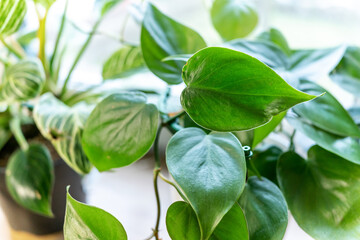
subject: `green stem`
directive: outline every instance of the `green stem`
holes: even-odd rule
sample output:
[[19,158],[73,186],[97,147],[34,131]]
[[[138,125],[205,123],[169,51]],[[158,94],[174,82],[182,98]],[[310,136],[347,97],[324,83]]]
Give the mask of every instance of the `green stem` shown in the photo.
[[159,172],[159,177],[165,182],[173,186],[177,191],[183,200],[187,201],[187,199],[183,194],[176,184],[171,181],[165,177],[165,176],[160,173]]
[[17,58],[22,59],[24,58],[24,54],[20,52],[5,41],[5,39],[1,36],[0,35],[0,40],[4,46],[8,49],[8,51],[15,55]]
[[158,186],[158,177],[160,173],[161,168],[157,168],[155,169],[154,170],[154,187],[156,199],[157,209],[157,215],[155,228],[153,230],[155,239],[158,240],[159,240],[159,228],[161,212],[161,206],[159,193]]
[[252,160],[253,152],[251,151],[251,147],[247,146],[244,146],[243,149],[245,154],[246,162],[249,163],[251,169],[260,180],[262,179],[261,176],[261,175],[254,164]]
[[45,51],[46,45],[46,21],[48,12],[48,8],[45,13],[44,17],[39,17],[39,27],[38,31],[39,47],[39,51],[38,56],[42,63],[44,67],[44,69],[48,69],[46,67],[46,49]]
[[82,56],[85,51],[90,43],[101,22],[103,18],[101,16],[96,22],[94,26],[87,39],[80,50],[71,67],[63,85],[61,92],[60,97],[63,97],[66,92],[67,88],[67,85],[70,79],[73,72]]
[[62,16],[61,21],[60,27],[58,32],[55,44],[53,53],[50,59],[50,71],[52,74],[53,68],[54,60],[57,54],[58,49],[61,37],[63,33],[65,24],[67,10],[68,4],[68,0],[66,0],[64,12]]
[[290,140],[289,151],[295,151],[294,136],[295,138],[296,131],[295,129],[290,137]]
[[26,139],[23,134],[21,128],[21,123],[19,118],[15,118],[10,121],[10,128],[12,132],[13,133],[16,140],[20,146],[20,148],[24,151],[26,151],[29,147],[29,146]]
[[159,192],[158,185],[158,177],[160,173],[161,169],[161,162],[159,150],[159,144],[160,136],[163,125],[161,124],[157,132],[154,144],[154,156],[155,160],[154,177],[154,188],[157,206],[157,215],[155,227],[153,230],[154,236],[156,240],[159,240],[159,235],[158,237],[161,212],[161,208]]

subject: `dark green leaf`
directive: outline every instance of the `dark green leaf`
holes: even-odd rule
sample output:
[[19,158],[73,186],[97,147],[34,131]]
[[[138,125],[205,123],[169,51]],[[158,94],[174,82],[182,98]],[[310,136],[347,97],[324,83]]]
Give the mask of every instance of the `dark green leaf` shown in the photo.
[[91,165],[83,150],[81,143],[81,137],[85,121],[92,109],[92,106],[80,103],[71,108],[67,106],[51,94],[48,93],[41,96],[40,100],[34,109],[33,114],[34,120],[38,128],[44,137],[51,141],[57,152],[66,163],[77,172],[81,174],[87,174],[91,169]]
[[292,214],[299,225],[302,229],[316,239],[321,240],[355,240],[360,239],[360,200],[359,196],[360,186],[360,166],[352,163],[317,146],[313,146],[308,153],[308,158],[306,161],[294,152],[288,152],[281,156],[278,165],[278,180]]
[[7,102],[20,101],[25,101],[34,98],[40,94],[44,86],[45,82],[45,73],[43,67],[41,63],[38,59],[25,59],[27,60],[22,60],[6,69],[5,80],[2,86],[1,92],[3,97],[5,98]]
[[172,240],[200,240],[201,237],[200,230],[196,214],[192,208],[188,203],[179,201],[174,203],[168,208],[166,216],[166,224],[169,235]]
[[288,55],[288,56],[291,55],[291,50],[288,44],[286,39],[280,31],[274,28],[270,28],[268,31],[261,33],[258,37],[258,39],[266,41],[273,43],[282,49],[282,51]]
[[253,5],[247,0],[215,0],[212,6],[211,11],[211,19],[213,24],[215,28],[224,40],[230,40],[244,37],[251,33],[255,28],[258,22],[258,15]]
[[347,48],[346,52],[342,59],[330,76],[333,81],[346,90],[360,97],[360,48],[351,46]]
[[179,23],[168,17],[161,12],[153,5],[149,4],[143,21],[141,33],[141,46],[144,59],[147,66],[154,74],[169,84],[178,84],[182,82],[181,76],[181,72],[184,62],[182,61],[163,61],[163,59],[172,55],[185,54],[192,54],[202,48],[206,47],[206,44],[200,35],[191,29]]
[[19,28],[23,20],[27,10],[26,4],[26,0],[0,0],[0,36],[3,36],[10,35],[16,32]]
[[253,156],[251,160],[260,174],[260,175],[265,177],[270,180],[276,184],[277,184],[276,174],[276,170],[277,162],[279,158],[282,153],[281,149],[275,146],[271,146],[264,149],[255,150]]
[[121,78],[129,76],[135,73],[140,69],[144,67],[144,63],[140,47],[126,46],[120,49],[113,54],[105,63],[103,67],[102,74],[104,80],[110,79]]
[[260,126],[270,121],[272,117],[286,110],[299,103],[313,99],[315,96],[309,95],[296,90],[289,85],[273,71],[265,65],[254,58],[240,52],[224,48],[212,47],[198,52],[188,61],[183,70],[183,78],[187,86],[181,94],[181,103],[185,110],[196,123],[206,128],[218,131],[237,131],[246,130]]
[[[175,202],[170,206],[168,210],[166,219],[167,227],[169,234],[172,240],[200,240],[200,230],[196,215],[194,211],[191,206],[187,203],[183,202]],[[233,207],[227,212],[218,225],[215,229],[209,240],[248,240],[249,238],[245,216],[240,207],[236,202]]]
[[202,239],[208,239],[222,218],[231,208],[239,197],[245,184],[246,170],[244,153],[241,144],[232,133],[211,133],[207,135],[205,132],[197,128],[185,128],[174,135],[169,142],[166,153],[166,160],[169,171],[183,191],[195,211],[199,221],[202,235]]
[[82,140],[83,146],[86,153],[90,160],[99,171],[105,171],[114,168],[122,167],[130,164],[136,161],[146,154],[154,142],[158,126],[158,120],[159,114],[155,105],[147,103],[147,98],[145,94],[138,92],[130,92],[128,93],[114,94],[101,101],[92,112],[86,123]]
[[36,213],[48,216],[53,216],[51,208],[51,196],[54,180],[54,174],[53,163],[49,151],[45,146],[38,144],[31,144],[27,150],[18,150],[12,154],[6,169],[6,184],[9,192],[15,201],[24,207]]
[[209,239],[210,240],[248,240],[249,236],[247,224],[244,213],[240,207],[236,202],[234,205],[226,214],[215,229],[212,235]]
[[81,203],[72,198],[70,194],[67,192],[66,213],[64,227],[64,236],[65,240],[75,240],[86,239],[107,240],[111,239],[118,240],[127,240],[127,235],[122,225],[115,217],[103,210],[98,208]]
[[314,100],[297,106],[292,110],[302,117],[310,121],[312,125],[337,135],[344,136],[360,137],[360,130],[359,128],[349,114],[337,100],[337,99],[324,89],[315,83],[304,80],[300,81],[299,89],[309,94],[315,95],[319,95],[326,92],[326,94]]
[[343,137],[336,135],[330,133],[314,126],[308,123],[302,118],[288,117],[287,119],[290,123],[295,129],[300,131],[303,133],[323,148],[348,160],[356,164],[360,164],[360,145],[357,139],[349,137]]
[[288,211],[286,202],[280,190],[274,183],[265,178],[260,179],[254,176],[249,178],[244,190],[239,200],[240,205],[244,211],[248,225],[251,240],[281,240],[284,236],[288,221]]

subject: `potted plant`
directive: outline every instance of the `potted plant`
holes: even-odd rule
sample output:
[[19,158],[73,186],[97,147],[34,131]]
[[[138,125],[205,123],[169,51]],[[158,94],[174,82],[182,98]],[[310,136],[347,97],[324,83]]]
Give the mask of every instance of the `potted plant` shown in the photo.
[[[80,142],[84,121],[101,95],[94,92],[92,87],[85,90],[75,90],[70,88],[68,84],[73,72],[92,39],[99,25],[112,5],[107,1],[102,2],[101,14],[75,58],[69,70],[65,79],[60,79],[60,69],[63,65],[65,48],[64,43],[64,32],[68,21],[66,4],[52,52],[46,52],[46,46],[53,43],[47,41],[46,35],[47,31],[46,21],[49,10],[55,1],[0,0],[0,39],[2,43],[0,60],[2,69],[2,75],[0,89],[1,109],[0,118],[1,122],[0,161],[0,201],[12,230],[14,240],[30,237],[22,232],[35,235],[45,235],[60,232],[58,238],[62,238],[62,231],[65,212],[65,187],[71,184],[74,188],[74,194],[84,202],[85,198],[81,185],[81,176],[91,171],[91,164],[84,153]],[[24,33],[20,28],[29,4],[33,4],[37,13],[39,22],[38,30]],[[35,49],[29,43],[36,38],[39,47]]]
[[[166,222],[168,233],[172,239],[180,240],[282,239],[287,226],[289,210],[301,228],[315,239],[359,239],[358,191],[359,187],[360,131],[356,121],[359,112],[357,108],[346,110],[331,93],[319,84],[318,78],[330,75],[331,79],[357,94],[359,48],[342,46],[326,49],[291,49],[283,35],[277,29],[271,29],[251,40],[239,39],[250,33],[256,25],[258,16],[248,1],[214,0],[210,13],[214,25],[225,42],[218,46],[208,46],[199,34],[167,16],[153,4],[145,4],[141,24],[140,45],[121,48],[105,63],[104,70],[108,75],[119,76],[134,73],[144,63],[149,70],[170,85],[185,83],[185,87],[179,100],[183,109],[174,115],[167,111],[172,94],[168,91],[161,96],[161,104],[155,105],[148,101],[146,93],[135,91],[115,93],[98,102],[87,118],[83,118],[82,130],[76,139],[90,162],[100,171],[127,166],[138,160],[153,147],[154,151],[154,190],[157,201],[157,215],[150,239],[161,239],[159,228],[161,206],[158,185],[159,178],[175,188],[182,200],[172,204],[167,211]],[[126,231],[117,219],[101,209],[78,202],[68,191],[64,233],[65,239],[127,239]],[[159,137],[163,128],[167,128],[174,134],[166,148],[166,165],[173,179],[165,178],[160,167]],[[263,144],[266,137],[273,132],[287,136],[288,149]],[[37,114],[44,116],[40,99],[34,110],[36,123]],[[62,137],[61,131],[53,131],[49,131],[54,138]],[[308,153],[304,155],[303,148],[308,148]]]

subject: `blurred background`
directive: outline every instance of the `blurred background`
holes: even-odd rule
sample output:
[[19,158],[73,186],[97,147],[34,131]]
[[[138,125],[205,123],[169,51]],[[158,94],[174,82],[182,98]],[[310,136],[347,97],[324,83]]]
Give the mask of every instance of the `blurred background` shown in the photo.
[[[360,46],[360,2],[355,0],[255,0],[260,18],[260,24],[250,38],[271,27],[279,29],[286,37],[291,48],[323,48],[346,44]],[[152,187],[152,161],[146,159],[127,167],[110,172],[100,174],[94,169],[92,173],[83,180],[88,194],[88,203],[107,210],[119,219],[123,224],[128,233],[130,240],[136,240],[145,239],[151,232],[155,219],[155,200]],[[103,64],[109,56],[121,46],[118,40],[122,28],[122,24],[129,10],[136,14],[136,9],[133,4],[139,2],[135,0],[125,0],[110,12],[100,27],[101,33],[94,38],[73,75],[71,81],[72,86],[82,88],[102,82],[101,73]],[[194,29],[200,33],[209,45],[217,45],[222,41],[212,26],[209,14],[210,0],[152,0],[165,14]],[[72,23],[66,26],[66,33],[69,37],[67,42],[62,43],[67,46],[65,65],[62,70],[63,76],[67,73],[67,69],[72,63],[78,49],[82,44],[86,36],[83,32],[89,32],[97,14],[94,10],[95,0],[77,0],[69,2],[69,17]],[[124,80],[107,82],[105,86],[110,87],[126,88],[136,86],[152,89],[166,89],[166,84],[147,72]],[[51,50],[63,10],[65,1],[57,0],[50,12],[47,27],[49,44],[46,46]],[[167,207],[177,198],[167,185],[161,184],[161,194],[163,207],[162,230],[161,235],[164,240],[169,238],[165,232],[164,218]],[[131,17],[123,33],[126,40],[135,43],[139,42],[140,26]],[[310,239],[291,218],[285,240],[305,240]],[[328,83],[333,93],[345,106],[353,101],[352,97],[334,84]],[[36,14],[29,5],[29,12],[23,32],[36,28],[37,23]],[[0,240],[9,240],[9,229],[0,208]],[[180,92],[182,87],[174,87],[174,92]]]

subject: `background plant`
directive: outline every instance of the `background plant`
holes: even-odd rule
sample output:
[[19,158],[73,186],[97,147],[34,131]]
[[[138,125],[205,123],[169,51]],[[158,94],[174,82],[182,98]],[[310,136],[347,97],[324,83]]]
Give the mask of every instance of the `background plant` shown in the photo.
[[[183,110],[172,116],[167,111],[171,94],[169,90],[160,97],[161,104],[157,106],[148,102],[148,93],[134,92],[117,93],[107,97],[97,104],[88,117],[76,111],[77,126],[84,131],[67,138],[82,144],[77,145],[96,168],[103,171],[128,165],[138,160],[153,146],[155,155],[154,184],[158,215],[151,238],[159,239],[160,206],[158,184],[159,178],[175,187],[184,201],[176,202],[168,208],[166,219],[167,229],[172,239],[282,239],[287,226],[289,209],[300,227],[316,239],[359,239],[358,196],[359,145],[358,108],[346,109],[318,82],[319,76],[329,75],[335,82],[357,94],[358,48],[342,46],[326,49],[292,50],[279,30],[271,29],[250,40],[238,39],[247,35],[256,25],[258,18],[255,10],[248,1],[215,0],[209,13],[216,28],[225,42],[220,46],[208,46],[199,34],[167,16],[152,4],[144,4],[144,12],[141,23],[140,46],[125,46],[114,53],[105,64],[103,74],[104,78],[118,78],[134,73],[145,64],[150,71],[170,85],[186,83],[180,99]],[[68,194],[67,208],[64,232],[66,239],[127,239],[125,230],[117,220],[103,210],[77,202]],[[173,180],[166,179],[161,173],[159,153],[159,136],[163,128],[168,128],[174,135],[168,144],[166,152],[166,163]],[[288,149],[264,144],[263,140],[273,131],[288,136]],[[49,118],[55,121],[59,116],[51,116],[41,99],[34,111],[36,124],[41,127]],[[313,141],[306,157],[293,143],[297,132],[301,132],[303,141]],[[44,132],[62,138],[61,134],[49,127]],[[70,165],[75,168],[81,166],[80,156]],[[286,129],[286,123],[290,123],[292,127]]]

